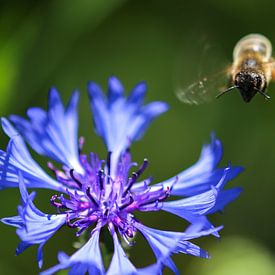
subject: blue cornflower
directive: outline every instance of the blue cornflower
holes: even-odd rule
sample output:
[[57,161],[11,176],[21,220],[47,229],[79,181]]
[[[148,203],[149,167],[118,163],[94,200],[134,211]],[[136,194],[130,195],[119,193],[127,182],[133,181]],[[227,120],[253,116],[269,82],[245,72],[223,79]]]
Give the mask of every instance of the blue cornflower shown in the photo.
[[[216,168],[222,156],[222,144],[213,134],[211,143],[204,146],[198,162],[188,169],[169,179],[156,184],[151,184],[153,178],[140,179],[148,164],[147,159],[136,169],[137,164],[132,161],[129,149],[132,142],[141,138],[152,120],[167,110],[167,105],[161,101],[143,105],[147,85],[143,81],[135,86],[129,96],[125,98],[123,86],[116,77],[110,77],[107,98],[96,83],[90,82],[88,88],[96,133],[103,139],[108,151],[106,160],[101,160],[94,152],[87,155],[82,153],[84,139],[77,136],[78,122],[77,109],[79,94],[75,91],[65,109],[55,88],[50,90],[48,111],[38,108],[30,108],[27,113],[29,120],[13,115],[1,121],[3,129],[10,139],[6,152],[0,150],[0,188],[19,187],[22,200],[22,204],[18,208],[18,216],[3,218],[3,223],[17,227],[17,234],[21,241],[15,253],[19,254],[34,244],[39,245],[37,259],[41,269],[43,261],[42,247],[62,225],[77,229],[76,236],[80,236],[84,231],[89,232],[89,240],[77,251],[69,257],[63,252],[59,253],[58,258],[60,263],[41,273],[52,274],[61,269],[70,269],[70,274],[133,274],[160,274],[164,266],[170,268],[173,272],[178,273],[177,269],[170,256],[174,253],[183,253],[207,258],[209,254],[188,240],[211,234],[217,236],[221,227],[215,228],[208,219],[206,215],[222,210],[224,206],[239,196],[241,188],[223,189],[227,182],[238,175],[242,168],[232,166]],[[158,230],[143,225],[134,215],[133,211],[159,211],[162,210],[172,213],[188,221],[190,225],[185,232],[178,232]],[[138,230],[151,246],[157,261],[149,267],[136,268],[127,257],[118,239],[123,238],[129,246],[134,244],[133,239]],[[26,188],[45,188],[55,191],[48,202],[56,209],[55,214],[46,214],[37,209],[34,203],[35,192],[29,193]],[[104,227],[108,229],[112,237],[114,249],[112,259],[106,271],[104,267],[99,244],[100,234]],[[62,168],[56,168],[52,163],[48,163],[48,168],[55,173],[55,179],[49,176],[32,158],[25,144],[24,140],[39,154],[50,158],[62,164]],[[174,200],[166,199],[173,196]]]

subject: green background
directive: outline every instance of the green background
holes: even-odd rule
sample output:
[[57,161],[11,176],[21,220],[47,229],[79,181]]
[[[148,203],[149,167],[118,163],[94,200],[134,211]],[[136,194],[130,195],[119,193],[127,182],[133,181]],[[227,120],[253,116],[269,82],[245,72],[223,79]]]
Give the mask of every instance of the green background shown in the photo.
[[[130,0],[91,0],[73,1],[58,0],[52,1],[0,1],[0,112],[3,117],[13,113],[23,115],[29,106],[46,106],[48,88],[56,86],[66,102],[74,87],[81,91],[79,134],[86,137],[85,152],[94,151],[105,157],[105,149],[101,141],[93,132],[86,88],[87,80],[93,80],[99,83],[106,89],[108,76],[113,75],[119,76],[128,92],[139,80],[146,80],[149,87],[148,100],[162,100],[168,102],[171,108],[168,113],[157,119],[141,141],[132,146],[133,159],[140,163],[145,156],[151,161],[146,175],[153,175],[156,182],[166,179],[188,167],[197,160],[202,144],[209,141],[211,131],[215,131],[224,144],[223,164],[231,163],[245,167],[245,171],[230,186],[242,186],[244,190],[239,199],[227,207],[223,213],[210,217],[215,225],[224,224],[221,241],[211,236],[194,241],[212,254],[211,261],[178,254],[174,258],[181,272],[187,275],[242,275],[275,274],[275,206],[275,92],[275,85],[271,83],[268,89],[272,99],[268,102],[258,95],[248,105],[242,101],[237,91],[207,104],[192,106],[179,102],[174,93],[176,83],[190,84],[198,73],[209,73],[200,66],[202,59],[205,68],[218,71],[226,64],[230,64],[234,45],[244,35],[257,32],[266,35],[275,45],[275,31],[274,24],[275,2],[266,0],[257,1],[247,0],[170,1]],[[14,257],[18,239],[13,228],[0,224],[0,274],[37,274],[36,247],[29,248],[22,256]],[[44,247],[44,268],[57,264],[57,250],[73,253],[71,244],[75,239],[72,230],[63,227]],[[164,229],[184,230],[186,225],[176,217],[162,213],[150,213],[139,217],[145,224]],[[0,195],[1,217],[16,215],[20,198],[17,190],[3,190]],[[136,246],[131,251],[132,260],[139,267],[153,262],[154,258],[148,246],[138,237]],[[43,211],[51,210],[48,202],[52,192],[44,191],[38,193],[36,202]],[[8,139],[1,133],[1,148],[5,148]],[[47,160],[35,156],[44,168]],[[208,55],[208,45],[212,50]],[[164,274],[172,274],[166,270]]]

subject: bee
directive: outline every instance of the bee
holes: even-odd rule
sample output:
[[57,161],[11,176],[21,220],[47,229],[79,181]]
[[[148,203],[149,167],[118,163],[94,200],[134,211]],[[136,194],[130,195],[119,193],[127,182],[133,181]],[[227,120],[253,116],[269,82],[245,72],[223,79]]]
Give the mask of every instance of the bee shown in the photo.
[[[218,94],[215,98],[219,98],[223,95],[235,89],[238,89],[244,102],[250,102],[251,100],[257,93],[261,95],[266,99],[270,99],[270,96],[267,95],[265,91],[270,81],[275,80],[275,62],[272,56],[272,46],[270,41],[264,36],[260,34],[249,34],[240,39],[237,43],[233,51],[233,61],[231,66],[224,70],[228,83],[227,88]],[[214,88],[213,86],[209,89],[210,77],[204,77],[199,81],[194,83],[183,89],[178,89],[176,93],[179,99],[185,103],[198,104],[209,99],[209,90]],[[219,73],[216,77],[221,77]]]

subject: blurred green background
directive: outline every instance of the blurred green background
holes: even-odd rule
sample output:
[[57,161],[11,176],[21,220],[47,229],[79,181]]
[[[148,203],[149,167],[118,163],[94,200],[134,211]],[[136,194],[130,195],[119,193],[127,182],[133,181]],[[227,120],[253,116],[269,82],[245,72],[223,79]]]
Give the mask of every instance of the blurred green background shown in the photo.
[[[211,253],[213,259],[207,260],[177,254],[174,258],[182,274],[191,275],[220,275],[235,274],[242,275],[275,274],[275,206],[275,92],[275,84],[270,84],[269,89],[272,99],[268,102],[258,95],[249,104],[245,104],[236,90],[223,98],[198,106],[190,106],[179,102],[174,94],[175,82],[190,84],[191,78],[198,75],[198,65],[205,43],[216,49],[215,59],[217,70],[224,64],[230,64],[234,45],[244,35],[254,32],[265,34],[275,45],[275,32],[273,20],[275,9],[275,1],[228,0],[188,1],[126,0],[34,1],[0,1],[0,111],[2,116],[14,113],[23,115],[29,106],[46,106],[47,93],[50,86],[56,86],[66,101],[74,88],[81,90],[80,121],[80,134],[86,137],[85,152],[92,150],[105,157],[105,150],[99,138],[93,133],[86,89],[87,80],[94,80],[106,88],[107,77],[117,75],[129,91],[139,80],[147,80],[149,87],[148,100],[163,100],[168,102],[171,109],[154,123],[141,142],[136,143],[132,150],[134,160],[141,162],[144,157],[149,158],[150,166],[148,174],[153,175],[156,182],[167,178],[188,167],[197,160],[202,144],[209,141],[211,131],[215,131],[224,144],[223,164],[229,162],[243,166],[247,169],[230,185],[243,187],[244,191],[239,199],[227,207],[223,214],[210,217],[214,224],[226,226],[221,233],[221,241],[211,237],[200,239],[195,242]],[[37,274],[36,248],[32,247],[18,257],[14,256],[18,239],[13,228],[1,224],[0,274]],[[45,268],[55,264],[58,249],[72,254],[71,244],[75,239],[71,231],[64,227],[44,246]],[[176,217],[162,213],[141,216],[145,224],[165,229],[184,230],[185,225]],[[19,197],[18,190],[5,190],[0,193],[1,217],[15,215]],[[139,266],[151,263],[154,258],[147,245],[139,238],[131,253],[132,260]],[[43,209],[49,209],[48,202],[51,192],[39,192],[36,202]],[[5,148],[8,139],[1,133],[1,148]],[[37,158],[45,168],[45,159]],[[166,270],[164,274],[172,274]]]

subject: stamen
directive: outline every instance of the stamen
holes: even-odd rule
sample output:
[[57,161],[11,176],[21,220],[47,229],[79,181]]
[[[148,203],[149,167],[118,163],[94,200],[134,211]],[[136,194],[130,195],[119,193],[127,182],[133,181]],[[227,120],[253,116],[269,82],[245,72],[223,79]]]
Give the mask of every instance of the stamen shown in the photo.
[[166,193],[163,197],[157,200],[157,202],[162,202],[166,200],[170,195],[170,193]]
[[123,193],[123,195],[124,197],[131,188],[136,181],[137,177],[138,179],[138,174],[135,172],[133,172],[132,175],[131,179],[130,177],[129,180],[127,187]]
[[72,228],[76,228],[77,227],[76,223],[71,223],[70,220],[69,213],[67,213],[66,218],[66,223],[68,227]]
[[133,203],[134,201],[133,197],[130,195],[130,201],[127,203],[126,203],[118,208],[120,209],[118,210],[123,210],[124,209]]
[[76,237],[79,237],[88,227],[88,226],[84,227],[82,227],[77,233],[76,231],[76,235],[75,233]]
[[143,163],[139,169],[138,169],[137,173],[138,177],[143,173],[148,166],[148,159],[144,159]]
[[106,218],[107,217],[109,213],[109,209],[106,209],[103,214]]
[[80,188],[82,187],[82,183],[74,176],[74,169],[70,169],[70,172],[69,172],[72,179],[77,183]]
[[[148,165],[148,160],[144,159],[143,163],[132,173],[131,177],[127,179],[128,172],[134,164],[131,160],[130,155],[124,155],[118,164],[117,174],[113,179],[111,171],[112,152],[108,152],[106,162],[101,161],[96,154],[91,153],[89,162],[86,155],[80,155],[81,164],[85,171],[85,175],[80,175],[76,170],[68,168],[61,170],[56,169],[53,164],[48,163],[49,168],[60,178],[60,182],[66,182],[67,188],[65,195],[54,195],[50,198],[50,202],[56,209],[56,211],[61,212],[65,215],[65,222],[68,227],[73,228],[77,228],[76,236],[80,236],[83,232],[91,227],[95,223],[104,223],[108,224],[112,233],[112,223],[115,223],[116,228],[120,233],[129,245],[133,244],[132,239],[137,231],[131,222],[133,216],[131,212],[139,207],[139,203],[146,205],[164,200],[170,195],[171,184],[169,189],[162,186],[150,192],[150,179],[144,180],[144,187],[142,182],[136,187],[138,191],[134,196],[131,192],[132,187],[143,173]],[[81,151],[84,142],[84,138],[79,138],[79,151]],[[108,183],[107,192],[105,187]],[[114,220],[116,216],[119,220]]]
[[171,192],[171,189],[168,185],[166,191],[162,191],[164,192],[166,192],[157,198],[153,198],[149,199],[149,201],[139,204],[139,208],[140,207],[144,206],[149,205],[155,202],[156,206],[157,206],[159,202],[163,202],[164,201],[170,196]]
[[137,172],[133,172],[132,175],[132,176],[129,180],[127,187],[123,193],[123,195],[124,197],[131,188],[136,181],[145,170],[147,168],[148,164],[148,160],[146,159],[144,159],[143,163],[140,167]]
[[96,207],[98,207],[99,206],[95,199],[91,194],[90,192],[90,188],[89,186],[86,190],[86,193],[87,195]]
[[103,171],[102,169],[98,171],[98,176],[100,188],[100,190],[103,190],[103,181],[104,169]]
[[156,201],[161,202],[162,202],[167,199],[170,195],[172,190],[172,187],[171,189],[168,185],[167,188],[167,189],[163,197],[161,197]]
[[59,203],[55,201],[58,197],[58,195],[53,195],[50,200],[50,202],[54,207],[59,208],[63,207],[63,204]]

